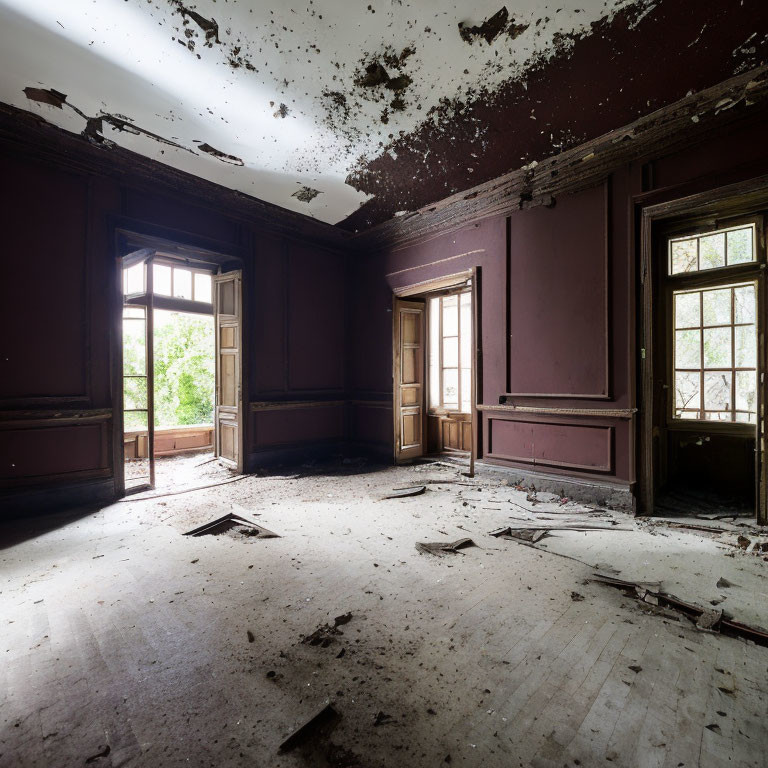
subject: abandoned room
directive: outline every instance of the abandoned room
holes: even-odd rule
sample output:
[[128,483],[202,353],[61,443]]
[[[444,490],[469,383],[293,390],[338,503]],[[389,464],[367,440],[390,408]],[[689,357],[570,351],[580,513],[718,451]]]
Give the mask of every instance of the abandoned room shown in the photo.
[[764,768],[768,763],[768,272],[768,3],[759,0],[302,0],[0,0],[0,254],[0,768],[243,766],[342,768],[454,767]]

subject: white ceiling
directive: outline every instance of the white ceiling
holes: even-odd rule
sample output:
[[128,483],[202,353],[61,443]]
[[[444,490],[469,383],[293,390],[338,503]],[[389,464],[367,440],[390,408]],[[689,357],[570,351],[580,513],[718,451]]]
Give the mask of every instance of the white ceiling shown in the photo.
[[[247,194],[336,224],[367,199],[344,181],[359,161],[386,152],[390,137],[413,131],[442,99],[465,98],[468,90],[493,89],[511,77],[523,78],[530,62],[553,55],[560,34],[589,34],[591,23],[629,5],[637,6],[637,18],[654,6],[656,0],[508,0],[506,7],[517,37],[506,28],[490,43],[475,34],[470,45],[459,33],[459,22],[477,26],[501,9],[505,0],[478,0],[465,4],[436,0],[307,0],[301,3],[288,0],[101,0],[0,0],[0,101],[35,112],[56,125],[80,134],[88,117],[111,114],[141,129],[138,133],[103,124],[103,137],[141,154]],[[388,106],[398,94],[382,85],[367,88],[358,83],[367,63],[413,48],[400,65],[384,64],[390,78],[404,74],[413,80],[401,93],[400,112]],[[68,96],[62,109],[27,99],[24,87],[52,88]],[[321,192],[307,202],[294,195],[306,186]],[[243,162],[200,152],[201,143]],[[143,132],[151,132],[179,146],[161,142]],[[206,19],[219,25],[217,37]]]

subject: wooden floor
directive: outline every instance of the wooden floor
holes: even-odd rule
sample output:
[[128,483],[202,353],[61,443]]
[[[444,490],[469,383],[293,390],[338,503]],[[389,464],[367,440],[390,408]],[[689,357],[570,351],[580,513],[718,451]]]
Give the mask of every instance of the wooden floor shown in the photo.
[[[5,526],[0,561],[0,654],[0,766],[355,766],[708,766],[765,766],[768,762],[768,649],[695,630],[687,621],[641,611],[640,604],[607,587],[587,581],[592,569],[580,563],[490,536],[482,508],[462,500],[455,485],[434,483],[418,498],[380,501],[384,491],[418,480],[445,478],[451,470],[394,469],[291,479],[254,477],[213,490],[114,505],[93,514]],[[185,538],[180,534],[234,504],[244,506],[281,539]],[[282,740],[329,701],[342,715],[339,725],[312,755],[277,753]],[[417,553],[413,543],[471,536],[479,546],[443,559]],[[301,638],[348,611],[353,617],[326,648],[302,643]]]

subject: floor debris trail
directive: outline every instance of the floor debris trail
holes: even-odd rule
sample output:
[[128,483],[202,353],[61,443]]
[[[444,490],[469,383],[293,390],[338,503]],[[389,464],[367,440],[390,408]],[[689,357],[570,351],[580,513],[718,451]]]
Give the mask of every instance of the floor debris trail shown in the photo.
[[[25,755],[19,765],[79,768],[106,743],[111,752],[88,765],[150,766],[185,768],[192,753],[215,765],[375,767],[457,765],[475,768],[576,765],[633,768],[644,763],[647,749],[637,729],[665,727],[653,751],[659,765],[699,765],[700,744],[738,757],[736,765],[763,768],[768,742],[764,724],[768,649],[738,636],[736,621],[753,628],[768,625],[765,577],[768,562],[738,546],[737,534],[685,531],[537,492],[535,507],[501,475],[480,475],[472,488],[453,483],[457,466],[359,467],[329,460],[301,469],[280,469],[223,486],[132,505],[117,504],[50,524],[20,522],[12,545],[0,551],[4,663],[0,672],[0,764],[9,753]],[[249,543],[244,535],[183,536],[219,520],[225,513],[280,532],[279,538]],[[494,537],[487,532],[510,528],[549,534],[535,543]],[[427,487],[416,497],[381,500],[395,488]],[[438,547],[424,555],[413,542]],[[595,525],[605,530],[558,530]],[[717,587],[720,577],[735,586]]]

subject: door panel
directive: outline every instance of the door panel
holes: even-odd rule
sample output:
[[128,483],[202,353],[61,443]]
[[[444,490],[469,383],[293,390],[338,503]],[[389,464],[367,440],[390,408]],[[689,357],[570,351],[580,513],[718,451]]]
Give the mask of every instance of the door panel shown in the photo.
[[242,370],[241,271],[235,271],[214,276],[215,295],[216,349],[216,373],[217,377],[215,419],[215,455],[234,466],[239,471],[243,471],[242,438]]
[[406,301],[395,298],[393,324],[393,352],[395,455],[396,462],[400,463],[424,454],[424,422],[425,416],[424,393],[425,367],[424,363],[425,315],[425,303],[421,301]]

